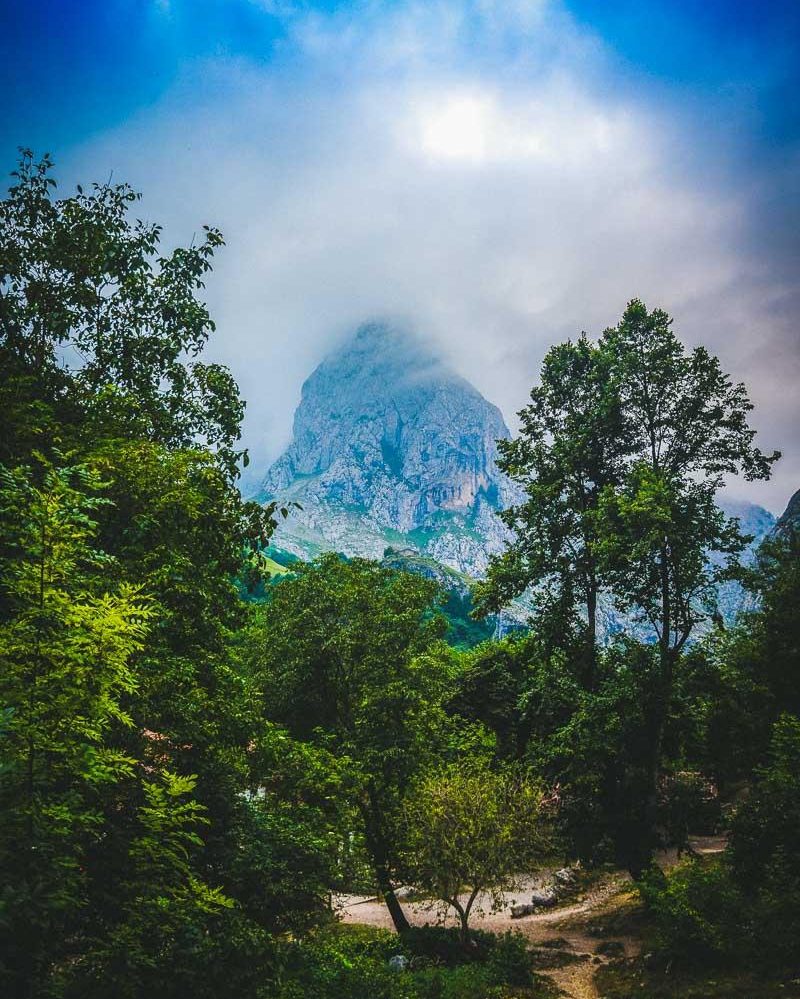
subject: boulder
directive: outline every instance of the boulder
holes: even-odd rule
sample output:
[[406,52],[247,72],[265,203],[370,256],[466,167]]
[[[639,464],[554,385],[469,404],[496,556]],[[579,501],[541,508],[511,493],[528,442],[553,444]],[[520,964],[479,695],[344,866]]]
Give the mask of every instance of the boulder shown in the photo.
[[538,908],[551,908],[556,905],[558,898],[557,894],[554,888],[550,887],[544,887],[533,892],[531,896],[531,901],[532,905]]
[[572,887],[576,881],[576,876],[573,870],[569,868],[563,868],[555,872],[554,879],[557,885],[565,888]]
[[511,906],[511,918],[520,918],[534,913],[537,907],[535,905],[528,903],[519,903]]
[[392,971],[401,972],[406,971],[409,965],[409,961],[407,957],[401,954],[396,954],[391,957],[388,962],[388,966]]

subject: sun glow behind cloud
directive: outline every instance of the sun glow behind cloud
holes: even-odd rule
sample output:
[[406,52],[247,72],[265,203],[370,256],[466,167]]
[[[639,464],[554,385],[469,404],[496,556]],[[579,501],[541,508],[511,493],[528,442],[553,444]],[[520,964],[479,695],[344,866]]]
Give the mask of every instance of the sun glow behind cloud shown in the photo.
[[433,160],[461,162],[479,167],[494,163],[523,164],[530,159],[555,166],[584,165],[588,157],[608,156],[628,141],[629,131],[624,120],[614,121],[609,115],[574,98],[556,106],[535,100],[522,100],[505,104],[492,93],[456,92],[434,95],[435,103],[421,96],[419,113],[412,118],[409,146],[418,146],[421,153]]
[[[459,160],[480,164],[485,162],[489,156],[505,158],[510,151],[507,147],[509,135],[503,137],[506,141],[501,144],[497,132],[497,110],[491,98],[471,95],[455,95],[445,99],[442,105],[422,113],[419,122],[419,139],[422,150],[433,158]],[[517,139],[517,134],[512,130],[510,138]],[[513,145],[519,146],[518,139]]]

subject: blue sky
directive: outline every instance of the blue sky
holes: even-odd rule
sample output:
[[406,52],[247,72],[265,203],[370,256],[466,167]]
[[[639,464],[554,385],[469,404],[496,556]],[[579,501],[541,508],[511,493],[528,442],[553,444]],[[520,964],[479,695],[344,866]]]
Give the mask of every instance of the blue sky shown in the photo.
[[349,327],[372,314],[398,316],[428,336],[514,421],[546,346],[582,328],[599,332],[635,294],[671,310],[687,342],[707,342],[752,389],[765,447],[779,446],[787,455],[773,485],[741,491],[777,509],[800,483],[797,243],[800,219],[800,4],[690,0],[430,0],[423,2],[305,3],[286,0],[106,0],[0,3],[0,83],[5,99],[0,125],[0,154],[10,171],[18,144],[54,153],[62,185],[113,174],[144,190],[146,213],[166,223],[168,238],[185,242],[202,222],[220,223],[229,242],[208,292],[220,326],[212,351],[232,366],[249,401],[246,439],[260,468],[285,441],[302,377]]
[[[274,4],[252,0],[60,0],[24,2],[3,0],[0,78],[7,101],[0,127],[5,158],[22,142],[39,147],[62,148],[92,132],[115,125],[162,95],[191,61],[206,57],[243,57],[268,65],[287,38],[287,19],[279,12],[294,9],[325,14],[375,6],[356,3]],[[754,147],[768,154],[797,141],[800,133],[800,103],[796,98],[800,76],[800,5],[787,0],[576,0],[566,6],[579,22],[597,33],[619,58],[621,75],[677,93],[684,99],[751,104]]]

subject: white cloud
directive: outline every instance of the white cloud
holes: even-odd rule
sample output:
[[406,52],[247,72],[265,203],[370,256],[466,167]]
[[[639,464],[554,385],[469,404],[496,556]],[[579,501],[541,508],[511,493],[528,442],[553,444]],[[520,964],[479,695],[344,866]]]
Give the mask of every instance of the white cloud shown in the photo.
[[[277,59],[263,65],[222,59],[196,66],[166,99],[114,133],[96,138],[71,159],[70,176],[105,176],[109,168],[144,191],[147,215],[166,222],[170,239],[185,240],[205,221],[220,225],[228,239],[208,292],[219,325],[212,352],[231,365],[248,400],[247,440],[260,469],[287,439],[301,382],[324,352],[357,323],[373,315],[404,317],[446,350],[460,370],[502,407],[509,421],[524,402],[547,345],[583,329],[598,332],[618,316],[630,296],[672,311],[685,340],[710,344],[734,375],[749,380],[770,445],[790,447],[799,417],[793,391],[799,371],[790,349],[775,367],[777,345],[791,343],[786,290],[754,252],[749,225],[753,196],[714,156],[714,135],[702,132],[680,109],[614,84],[614,68],[596,39],[577,27],[556,4],[452,1],[387,8],[377,2],[327,18],[281,4],[290,34]],[[749,494],[778,508],[800,482],[800,463],[796,449],[773,486]]]
[[529,161],[536,161],[553,169],[583,169],[589,158],[600,159],[617,155],[635,134],[625,114],[613,116],[585,99],[581,94],[561,92],[558,100],[515,96],[511,98],[488,90],[473,88],[433,94],[422,93],[412,98],[412,107],[405,124],[409,151],[433,160],[460,162],[478,167],[501,163],[524,165]]

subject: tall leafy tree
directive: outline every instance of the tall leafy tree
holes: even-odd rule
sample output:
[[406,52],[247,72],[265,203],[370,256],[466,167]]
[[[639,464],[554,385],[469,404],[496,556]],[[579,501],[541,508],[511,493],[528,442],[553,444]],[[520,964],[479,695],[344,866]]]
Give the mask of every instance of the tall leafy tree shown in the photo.
[[[331,788],[338,780],[324,752],[300,752],[263,717],[235,642],[250,617],[235,578],[252,567],[273,526],[274,509],[243,502],[235,484],[242,403],[228,370],[199,359],[213,324],[200,296],[220,234],[209,228],[198,244],[163,254],[160,229],[131,217],[138,196],[125,185],[98,185],[57,201],[48,157],[37,164],[26,151],[7,199],[0,204],[0,432],[4,513],[0,538],[0,684],[2,719],[0,774],[8,821],[1,832],[0,867],[7,890],[0,901],[12,994],[236,995],[266,978],[277,933],[303,930],[317,919],[331,875]],[[34,585],[46,592],[42,611]]]
[[318,743],[351,763],[358,788],[357,807],[361,830],[376,880],[398,931],[409,926],[393,886],[402,835],[401,806],[404,789],[434,752],[436,727],[448,682],[446,663],[437,659],[437,646],[447,624],[434,610],[438,589],[432,581],[381,567],[378,563],[357,559],[347,562],[332,553],[298,569],[296,577],[278,582],[264,611],[263,627],[255,653],[263,667],[263,697],[274,720],[285,725],[296,739]]
[[244,406],[228,369],[197,359],[215,325],[199,297],[215,251],[223,242],[218,230],[205,226],[201,242],[163,254],[159,251],[161,227],[128,216],[140,196],[125,184],[98,184],[64,199],[54,199],[55,181],[49,156],[36,163],[30,150],[24,150],[7,198],[0,205],[0,346],[4,398],[1,460],[26,452],[47,427],[68,443],[71,436],[119,436],[145,438],[173,447],[189,446],[202,438],[231,478],[241,455],[235,447]]
[[624,473],[619,484],[608,483],[602,492],[597,519],[598,539],[593,547],[614,594],[621,603],[642,613],[656,635],[659,656],[650,684],[648,765],[650,772],[648,823],[651,831],[655,821],[656,785],[665,723],[671,700],[676,663],[696,624],[709,612],[716,582],[732,574],[746,542],[735,519],[726,518],[714,503],[727,475],[742,474],[749,480],[767,478],[778,453],[764,455],[754,443],[755,432],[747,423],[751,405],[744,384],[734,384],[703,346],[688,352],[672,330],[672,319],[661,310],[648,311],[643,302],[632,300],[618,325],[605,331],[600,347],[613,358],[626,452]]
[[[618,481],[621,468],[621,420],[610,354],[591,343],[586,336],[552,347],[542,363],[540,383],[531,390],[531,402],[519,414],[522,428],[515,439],[499,442],[499,468],[521,487],[522,499],[500,515],[513,532],[513,539],[506,551],[491,561],[486,581],[477,587],[477,603],[481,612],[495,611],[529,588],[538,607],[537,628],[563,646],[567,634],[583,632],[583,675],[588,687],[594,682],[598,603],[603,577],[594,546],[597,530],[596,511],[603,488]],[[586,618],[585,630],[578,616],[582,609]]]
[[35,994],[38,982],[44,982],[56,961],[70,957],[68,941],[88,900],[87,858],[92,842],[103,834],[101,799],[105,788],[131,777],[135,761],[114,746],[113,727],[132,724],[121,703],[136,687],[130,660],[144,643],[152,610],[139,592],[128,584],[108,588],[103,579],[110,559],[94,545],[101,484],[95,474],[80,465],[58,469],[44,465],[37,476],[26,466],[0,473],[0,506],[5,544],[15,555],[2,565],[2,588],[8,613],[0,625],[0,699],[7,724],[0,740],[1,778],[0,869],[3,873],[0,922],[7,987],[17,994]]

